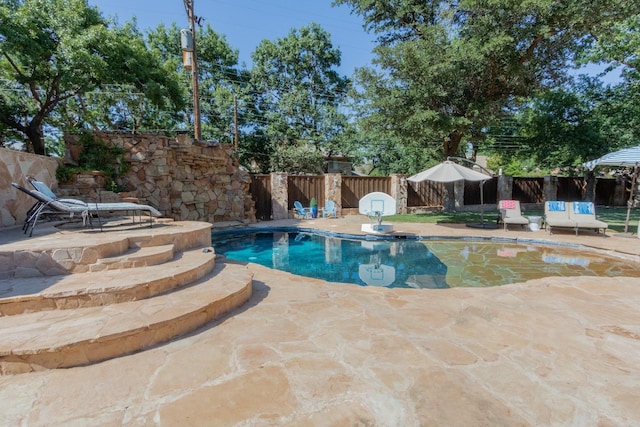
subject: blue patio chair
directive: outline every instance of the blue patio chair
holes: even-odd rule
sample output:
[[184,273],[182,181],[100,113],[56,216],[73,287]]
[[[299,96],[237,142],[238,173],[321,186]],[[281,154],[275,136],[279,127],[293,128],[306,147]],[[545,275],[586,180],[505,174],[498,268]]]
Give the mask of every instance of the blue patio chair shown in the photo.
[[328,200],[323,208],[321,208],[322,217],[324,218],[332,216],[337,219],[337,209],[334,201]]
[[295,212],[298,216],[299,217],[303,219],[310,219],[311,217],[311,213],[310,208],[304,208],[300,201],[295,201],[294,204]]

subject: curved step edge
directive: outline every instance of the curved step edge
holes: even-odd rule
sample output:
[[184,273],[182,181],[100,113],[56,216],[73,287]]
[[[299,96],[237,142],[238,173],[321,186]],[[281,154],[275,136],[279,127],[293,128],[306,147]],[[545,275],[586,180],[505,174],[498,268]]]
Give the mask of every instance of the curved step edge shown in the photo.
[[[212,276],[185,289],[146,300],[130,302],[112,306],[78,309],[77,317],[67,320],[55,335],[45,329],[40,336],[28,336],[29,331],[21,331],[25,336],[22,344],[9,349],[5,340],[0,341],[0,375],[10,375],[47,369],[66,368],[91,364],[137,352],[193,331],[213,320],[241,306],[249,300],[252,294],[252,273],[244,266],[229,264],[217,265]],[[58,316],[48,319],[39,320],[42,324],[48,321],[59,322]],[[93,332],[89,327],[77,329],[82,326],[82,317],[85,324],[94,326]],[[133,328],[125,327],[132,322],[139,324]],[[112,309],[120,306],[120,313],[114,313]],[[172,309],[163,309],[167,304],[172,304]],[[83,339],[77,339],[78,335],[84,335]],[[74,330],[66,333],[65,328]]]
[[[103,272],[86,273],[42,278],[11,279],[0,282],[0,295],[6,295],[0,299],[0,318],[34,312],[71,309],[121,303],[148,298],[187,285],[208,275],[214,269],[216,261],[212,248],[199,249],[182,252],[181,257],[165,264],[151,267],[143,267],[121,270],[110,270]],[[185,257],[193,258],[192,262],[183,267]],[[142,280],[135,280],[137,276],[142,276]]]

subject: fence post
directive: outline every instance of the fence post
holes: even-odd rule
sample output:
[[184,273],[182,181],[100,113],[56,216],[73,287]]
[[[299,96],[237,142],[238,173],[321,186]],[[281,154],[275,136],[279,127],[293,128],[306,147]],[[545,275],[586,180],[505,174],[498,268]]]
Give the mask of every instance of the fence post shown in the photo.
[[271,185],[272,207],[272,216],[274,220],[283,219],[289,219],[288,204],[288,178],[286,173],[272,172],[270,181]]
[[329,200],[333,201],[336,206],[337,215],[339,216],[342,209],[342,198],[341,194],[342,184],[342,175],[339,173],[328,173],[324,175],[325,177],[325,203]]
[[407,214],[408,197],[407,182],[406,175],[392,174],[391,176],[390,189],[391,197],[396,200],[396,212],[399,214]]
[[508,200],[512,199],[513,189],[513,177],[508,175],[499,175],[498,180],[498,186],[497,190],[498,194],[498,200]]

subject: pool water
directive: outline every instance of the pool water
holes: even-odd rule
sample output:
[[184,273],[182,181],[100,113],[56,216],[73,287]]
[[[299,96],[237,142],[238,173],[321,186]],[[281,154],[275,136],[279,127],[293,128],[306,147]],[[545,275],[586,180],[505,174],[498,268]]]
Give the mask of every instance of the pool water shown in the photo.
[[560,246],[548,246],[461,240],[356,240],[308,233],[288,232],[270,232],[230,236],[214,236],[213,243],[216,252],[234,260],[250,262],[299,275],[321,279],[330,282],[352,283],[364,286],[376,286],[410,288],[484,287],[524,282],[533,279],[551,276],[625,276],[640,277],[640,269],[637,263],[590,251]]

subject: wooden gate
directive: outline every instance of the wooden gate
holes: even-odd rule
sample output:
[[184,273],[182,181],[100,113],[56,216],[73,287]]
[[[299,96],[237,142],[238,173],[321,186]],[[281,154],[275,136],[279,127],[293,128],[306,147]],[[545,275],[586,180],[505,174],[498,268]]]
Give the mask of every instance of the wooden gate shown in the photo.
[[272,201],[271,190],[270,175],[251,175],[252,179],[250,186],[250,190],[251,196],[255,204],[256,215],[256,219],[261,220],[272,220]]

